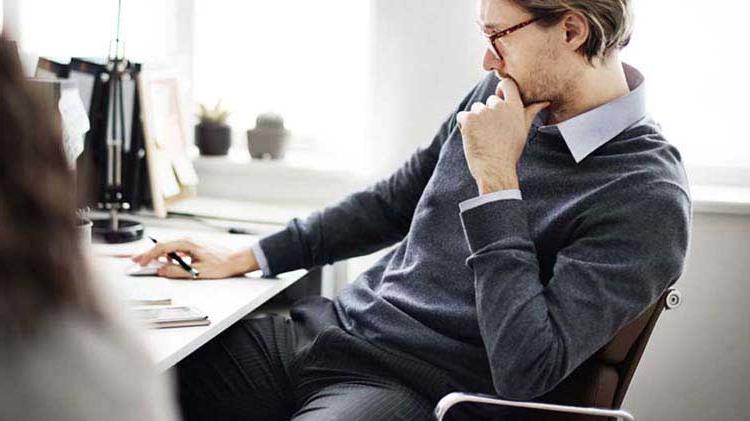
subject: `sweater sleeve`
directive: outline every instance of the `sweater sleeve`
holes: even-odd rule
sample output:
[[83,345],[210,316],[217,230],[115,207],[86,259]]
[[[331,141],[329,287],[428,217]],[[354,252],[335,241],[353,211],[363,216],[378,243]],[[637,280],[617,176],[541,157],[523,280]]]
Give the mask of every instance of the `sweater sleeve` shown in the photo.
[[578,366],[603,346],[623,327],[644,311],[681,273],[688,246],[690,202],[684,191],[673,187],[661,188],[652,187],[626,199],[599,204],[584,215],[568,243],[557,255],[552,277],[546,285],[542,284],[535,246],[530,235],[525,202],[517,200],[495,201],[461,212],[465,235],[471,252],[466,264],[473,270],[479,326],[490,364],[493,382],[497,393],[504,398],[521,400],[534,399],[550,391]]
[[[305,219],[295,218],[287,224],[286,228],[260,240],[258,247],[262,250],[268,272],[263,274],[269,276],[301,268],[308,268],[332,263],[344,259],[368,254],[401,241],[409,230],[416,206],[437,164],[442,146],[457,128],[456,110],[442,125],[430,144],[426,147],[420,148],[392,175],[362,191],[351,194],[338,203],[313,213]],[[464,110],[480,84],[459,105],[458,110]]]

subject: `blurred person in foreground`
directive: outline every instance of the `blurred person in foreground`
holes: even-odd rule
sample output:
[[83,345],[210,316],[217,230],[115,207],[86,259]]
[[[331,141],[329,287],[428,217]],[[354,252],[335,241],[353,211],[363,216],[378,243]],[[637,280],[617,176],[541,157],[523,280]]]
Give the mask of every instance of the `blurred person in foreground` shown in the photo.
[[166,379],[159,375],[140,346],[130,336],[129,328],[120,322],[96,291],[76,228],[74,179],[63,153],[60,128],[52,117],[53,109],[31,94],[24,80],[16,52],[5,37],[0,34],[0,420],[40,420],[89,421],[149,420],[170,421],[177,419]]
[[[307,299],[292,308],[291,317],[241,321],[183,361],[178,368],[181,403],[186,419],[266,419],[429,420],[436,401],[448,392],[470,390],[516,401],[542,398],[660,296],[681,275],[688,245],[691,203],[681,157],[646,112],[644,75],[619,59],[619,50],[629,42],[632,27],[631,0],[479,0],[478,22],[487,44],[483,64],[487,73],[444,123],[431,143],[418,151],[390,177],[304,219],[294,219],[287,228],[233,254],[218,253],[187,240],[164,244],[135,259],[143,264],[174,249],[192,255],[203,277],[226,277],[261,268],[266,275],[323,265],[397,244],[391,251],[340,292],[335,300]],[[172,277],[190,276],[177,266],[167,266],[161,274]],[[451,418],[462,415],[460,407],[450,412]],[[514,410],[498,410],[497,417]]]

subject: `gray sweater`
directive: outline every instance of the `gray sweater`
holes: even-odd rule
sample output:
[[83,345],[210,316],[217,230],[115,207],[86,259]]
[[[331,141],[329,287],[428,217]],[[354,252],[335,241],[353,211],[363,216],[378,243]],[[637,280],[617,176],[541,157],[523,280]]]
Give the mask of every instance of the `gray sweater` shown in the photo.
[[[626,66],[633,91],[628,96],[558,126],[540,127],[543,115],[535,122],[517,169],[523,199],[477,200],[478,190],[468,170],[454,114],[444,123],[430,145],[417,151],[400,169],[388,178],[306,218],[292,220],[285,229],[259,242],[268,274],[327,264],[364,254],[398,243],[392,250],[341,292],[335,304],[345,330],[376,345],[415,356],[447,371],[456,382],[467,389],[513,399],[531,399],[546,393],[613,337],[618,330],[645,310],[681,274],[688,244],[690,205],[686,178],[678,151],[664,140],[658,125],[644,115],[641,81],[635,70]],[[456,110],[463,110],[493,94],[498,80],[490,75],[473,89]]]
[[51,313],[35,335],[4,342],[0,348],[0,420],[49,421],[128,421],[133,420],[174,421],[180,418],[166,377],[157,373],[146,353],[134,338],[131,329],[114,318],[110,321],[96,321],[76,310],[69,310]]

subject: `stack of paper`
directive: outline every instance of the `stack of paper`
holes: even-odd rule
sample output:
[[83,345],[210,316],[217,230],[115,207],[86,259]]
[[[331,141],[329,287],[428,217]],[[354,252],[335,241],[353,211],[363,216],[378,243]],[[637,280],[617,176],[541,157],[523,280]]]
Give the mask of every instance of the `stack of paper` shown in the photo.
[[150,306],[148,307],[139,307],[131,309],[136,319],[145,323],[150,327],[155,328],[164,328],[208,325],[210,322],[207,315],[196,308],[184,306],[166,307],[156,307]]

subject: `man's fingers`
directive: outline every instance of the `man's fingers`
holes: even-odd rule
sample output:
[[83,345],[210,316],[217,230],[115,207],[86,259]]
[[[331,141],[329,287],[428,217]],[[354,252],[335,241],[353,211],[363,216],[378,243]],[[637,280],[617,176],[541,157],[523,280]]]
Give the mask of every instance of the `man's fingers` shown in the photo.
[[161,243],[157,244],[149,251],[139,256],[137,262],[143,266],[156,259],[171,252],[183,252],[189,255],[195,255],[198,246],[188,240],[180,240],[176,241]]
[[498,96],[496,95],[492,95],[487,99],[486,103],[488,107],[492,108],[497,106],[498,105],[504,101]]
[[513,79],[508,78],[504,78],[498,85],[496,91],[497,95],[502,97],[508,102],[513,102],[518,103],[522,102],[519,89],[516,83]]
[[475,102],[471,107],[471,112],[477,113],[480,112],[486,108],[485,104],[484,104],[480,102]]
[[462,111],[457,114],[456,118],[460,128],[464,126],[466,122],[466,120],[470,112]]
[[158,276],[175,279],[187,279],[192,278],[192,274],[184,270],[181,266],[173,264],[167,264],[159,268],[157,272]]

